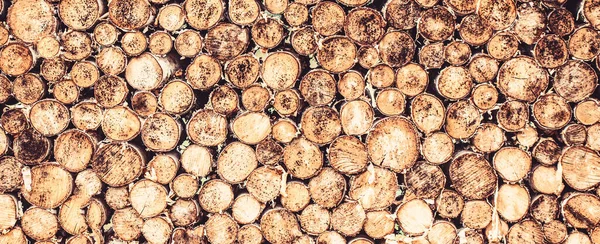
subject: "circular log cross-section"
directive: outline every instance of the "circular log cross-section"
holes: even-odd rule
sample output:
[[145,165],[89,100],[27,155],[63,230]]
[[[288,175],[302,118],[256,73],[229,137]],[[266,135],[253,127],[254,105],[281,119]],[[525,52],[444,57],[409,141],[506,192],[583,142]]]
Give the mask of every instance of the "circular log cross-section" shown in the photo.
[[284,178],[282,178],[283,173],[280,168],[276,168],[268,166],[264,166],[255,169],[248,177],[247,183],[246,183],[248,192],[253,196],[260,202],[265,203],[273,200],[277,198],[280,194],[281,189]]
[[302,179],[306,179],[314,176],[321,168],[323,164],[323,154],[315,144],[304,138],[299,138],[294,140],[285,147],[283,151],[283,162],[288,169],[290,175]]
[[367,148],[360,140],[352,136],[340,136],[332,142],[329,148],[328,159],[329,157],[329,164],[338,171],[345,174],[354,174],[362,172],[366,169],[368,161]]
[[141,54],[147,47],[147,40],[146,36],[142,33],[138,31],[134,32],[128,32],[124,34],[121,38],[121,47],[124,52],[129,56],[136,56]]
[[273,99],[272,106],[277,112],[283,116],[287,116],[296,115],[302,106],[301,101],[302,103],[300,94],[296,91],[291,89],[286,89],[276,93]]
[[[250,37],[249,31],[236,25],[228,23],[221,23],[210,29],[206,35],[205,40],[206,50],[217,59],[220,60],[229,60],[238,56],[247,48]],[[185,6],[189,6],[188,2],[201,1],[199,0],[187,0]],[[211,0],[208,2],[221,2],[221,0]],[[215,7],[217,10],[223,7]],[[190,19],[188,15],[188,24]],[[209,13],[213,14],[211,10]]]
[[119,33],[119,32],[116,27],[109,22],[108,21],[104,21],[98,24],[97,24],[93,31],[94,40],[99,44],[105,46],[109,46],[113,44],[117,41]]
[[118,106],[105,110],[103,119],[101,127],[106,137],[116,141],[127,141],[131,140],[139,134],[141,129],[141,122],[139,118],[130,108],[123,106]]
[[285,189],[285,194],[282,194],[281,202],[284,207],[289,210],[293,212],[298,212],[302,210],[309,204],[310,200],[310,193],[308,187],[302,183],[297,181],[287,182]]
[[170,235],[172,231],[172,224],[168,222],[167,218],[161,217],[153,217],[155,218],[147,219],[144,223],[141,231],[144,237],[148,242],[153,244],[166,243],[170,239]]
[[304,5],[299,3],[293,2],[295,3],[290,3],[287,7],[284,13],[284,15],[286,22],[290,24],[292,26],[299,26],[306,22],[308,20],[309,16],[309,12],[308,8]]
[[110,186],[117,187],[126,185],[131,183],[141,175],[145,162],[144,156],[140,150],[127,143],[110,143],[102,146],[97,150],[93,159],[92,160],[92,167],[103,182]]
[[113,47],[105,48],[96,56],[96,62],[99,68],[103,73],[111,75],[118,75],[124,71],[127,65],[127,57],[125,53],[121,48]]
[[491,26],[495,30],[501,30],[506,28],[510,26],[515,20],[517,16],[516,4],[514,1],[506,0],[501,0],[497,1],[493,0],[485,0],[477,3],[477,14]]
[[133,208],[129,207],[115,211],[115,212],[110,220],[113,226],[113,230],[118,237],[123,240],[134,240],[141,236],[141,231],[144,221],[140,216]]
[[325,1],[327,2],[319,2],[311,11],[312,21],[312,25],[316,32],[324,36],[330,36],[335,34],[342,30],[346,16],[344,9],[339,5],[334,2]]
[[454,159],[450,165],[450,179],[455,190],[468,199],[482,199],[491,195],[496,187],[497,183],[497,177],[493,169],[487,160],[482,155],[468,152],[458,152],[463,154]]
[[145,26],[149,20],[152,14],[151,4],[146,0],[116,0],[110,2],[108,6],[109,17],[112,23],[116,26],[122,29],[127,30],[132,30],[139,29]]
[[262,212],[264,205],[255,198],[250,194],[241,194],[236,198],[231,207],[232,217],[240,224],[248,224],[253,222],[257,220]]
[[383,35],[385,31],[385,21],[380,13],[370,8],[356,8],[350,11],[346,17],[344,28],[344,32],[348,35],[349,38],[362,45],[372,44],[378,41]]
[[274,52],[265,58],[262,64],[260,73],[263,80],[271,89],[280,90],[289,88],[295,85],[297,79],[299,78],[301,70],[301,65],[299,60],[292,54],[287,52]]
[[111,208],[117,210],[125,208],[131,205],[129,198],[129,192],[128,187],[108,187],[105,198],[107,205]]
[[431,210],[425,201],[417,199],[413,199],[399,206],[395,214],[398,222],[403,232],[412,235],[421,235],[432,226],[434,218]]
[[179,199],[171,206],[169,216],[175,226],[188,226],[193,224],[197,221],[201,214],[200,206],[198,204],[195,200]]
[[81,102],[72,107],[71,108],[71,121],[75,127],[81,130],[95,130],[101,125],[103,109],[96,103],[90,102]]
[[217,159],[217,173],[226,181],[234,184],[244,181],[253,171],[257,167],[258,163],[254,149],[247,145],[240,142],[233,142],[225,147]]
[[416,197],[424,199],[436,199],[437,197],[444,188],[446,181],[446,177],[440,167],[430,165],[424,162],[419,162],[414,166],[405,174],[405,178],[404,180],[408,190],[412,192]]
[[88,33],[76,31],[72,31],[62,35],[62,39],[63,49],[62,55],[65,59],[69,60],[78,61],[84,60],[92,54],[92,41]]
[[278,20],[270,18],[262,18],[257,21],[252,25],[251,30],[251,37],[255,44],[263,48],[267,48],[268,49],[273,48],[280,44],[284,37],[284,30],[282,24]]
[[439,93],[444,97],[451,100],[456,100],[464,98],[469,94],[473,85],[472,78],[468,70],[461,66],[451,66],[443,69],[440,73],[436,81],[436,87]]
[[163,31],[158,31],[151,34],[150,35],[148,39],[148,48],[150,52],[151,53],[155,55],[162,56],[164,56],[168,54],[173,48],[173,40],[172,36],[168,33]]
[[[378,110],[383,114],[389,116],[393,116],[400,115],[404,112],[406,105],[406,99],[402,92],[398,89],[392,88],[388,88],[381,91],[377,96],[375,100]],[[370,120],[367,116],[367,122],[370,122],[371,118]]]
[[301,80],[299,89],[302,96],[310,105],[315,106],[325,105],[331,103],[335,97],[336,89],[336,83],[334,77],[326,71],[322,70],[312,70],[304,76]]
[[320,234],[326,231],[330,224],[330,212],[326,209],[322,207],[317,204],[311,204],[306,207],[298,217],[298,219],[304,231],[310,234],[316,234],[314,235]]
[[442,217],[447,218],[454,218],[458,217],[461,213],[464,207],[465,203],[461,195],[456,192],[452,190],[444,189],[436,200],[436,210]]
[[366,219],[366,214],[360,203],[356,202],[347,202],[341,204],[335,208],[332,212],[331,217],[331,223],[332,229],[336,230],[341,234],[345,236],[354,236],[358,234],[362,229]]
[[203,40],[199,33],[195,31],[191,30],[185,30],[176,37],[174,44],[175,49],[177,53],[184,57],[193,57],[200,53],[201,49],[203,45]]
[[451,137],[446,134],[442,132],[438,132],[432,134],[424,139],[422,145],[421,149],[421,153],[426,160],[430,163],[436,165],[442,164],[450,160],[454,152],[454,145]]
[[595,177],[598,173],[596,170],[590,170],[600,164],[600,155],[592,149],[582,146],[576,146],[567,148],[563,151],[559,161],[559,166],[561,166],[563,174],[563,178],[568,185],[575,189],[582,191],[587,190],[600,183]]
[[234,135],[241,141],[247,144],[253,145],[258,143],[267,137],[271,133],[272,129],[270,121],[268,116],[264,113],[248,112],[250,113],[243,114],[237,117],[232,121],[231,128]]
[[0,118],[0,123],[2,123],[5,132],[12,135],[16,135],[24,131],[29,128],[29,124],[27,122],[27,117],[22,109],[9,109],[2,114]]
[[159,184],[149,180],[140,180],[133,185],[130,190],[129,197],[132,206],[139,214],[143,218],[147,218],[155,216],[159,214],[166,208],[167,204],[167,191],[165,187]]
[[592,194],[584,193],[575,193],[563,200],[561,204],[561,212],[565,219],[567,223],[576,228],[589,228],[595,226],[600,220],[597,215],[592,214],[600,209],[600,199],[596,196]]
[[156,18],[159,26],[168,31],[175,31],[180,29],[185,23],[185,12],[182,7],[177,4],[168,4],[161,8],[158,13],[157,18]]
[[428,134],[440,129],[443,125],[446,111],[444,105],[440,99],[430,94],[425,93],[415,96],[411,102],[411,118],[415,125],[418,129],[426,134]]
[[532,58],[521,56],[519,56],[504,63],[501,67],[498,74],[498,88],[503,94],[509,97],[523,101],[530,102],[535,101],[540,94],[548,87],[549,79],[547,71],[540,67]]
[[563,128],[571,119],[572,113],[571,108],[567,102],[567,100],[558,95],[554,94],[548,94],[543,96],[542,96],[535,102],[533,106],[532,111],[533,116],[541,127],[551,130],[557,130]]
[[576,61],[569,61],[564,65],[558,68],[557,73],[555,74],[553,87],[556,92],[570,102],[579,102],[589,97],[594,91],[598,84],[598,76],[591,66],[584,62],[580,61]]
[[248,55],[243,55],[238,57],[237,57],[227,63],[224,68],[226,77],[232,84],[240,88],[245,88],[256,82],[260,74],[261,65],[256,57]]
[[435,7],[422,12],[421,11],[420,18],[417,28],[420,34],[426,39],[434,42],[438,41],[442,41],[448,39],[453,33],[455,29],[455,17],[447,8],[443,7]]
[[462,65],[466,63],[471,54],[470,46],[468,44],[461,42],[453,41],[455,42],[452,42],[446,47],[444,52],[445,60],[449,63],[453,65]]
[[16,198],[11,195],[6,194],[2,194],[1,196],[0,194],[0,204],[6,212],[3,216],[3,218],[0,222],[0,229],[5,230],[12,228],[16,223],[17,221],[17,202]]
[[[486,43],[493,36],[494,32],[492,28],[478,15],[471,14],[464,17],[461,22],[458,28],[459,34],[464,41],[469,44],[473,46],[480,46]],[[447,2],[452,2],[451,0]],[[462,1],[458,3],[463,3]]]
[[176,115],[179,115],[187,113],[193,105],[196,99],[192,88],[189,84],[181,80],[174,80],[166,84],[165,84],[158,98],[158,102],[159,102],[165,112]]
[[35,59],[31,51],[28,47],[20,43],[16,42],[8,45],[3,48],[0,52],[0,70],[7,75],[16,76],[24,74],[34,67]]
[[62,59],[58,58],[53,58],[55,59],[44,59],[41,64],[40,67],[40,75],[45,79],[52,82],[56,82],[62,79],[66,73],[67,68],[65,63]]
[[412,167],[416,161],[419,153],[420,141],[415,126],[407,119],[400,117],[390,117],[376,122],[373,129],[366,139],[367,144],[368,154],[373,163],[380,166],[391,169],[395,172],[401,172]]
[[306,139],[318,144],[325,144],[332,141],[341,133],[342,127],[339,115],[335,110],[325,106],[321,106],[317,107],[310,107],[303,112],[301,120],[303,134],[305,135]]
[[4,156],[0,158],[0,171],[4,176],[4,181],[0,183],[0,191],[5,192],[11,192],[17,190],[22,185],[23,181],[23,177],[21,171],[23,167],[23,163],[14,157],[8,156]]
[[532,220],[524,220],[512,226],[508,232],[506,237],[509,243],[540,243],[544,242],[544,237],[542,231],[542,226],[538,223]]
[[261,229],[263,231],[263,235],[266,240],[272,243],[289,243],[298,237],[302,235],[299,225],[296,218],[292,213],[287,210],[283,209],[273,209],[266,212],[262,217],[260,221]]
[[23,232],[28,236],[35,240],[40,241],[46,240],[51,238],[58,232],[59,228],[59,223],[56,215],[46,210],[39,208],[34,207],[29,209],[23,213],[22,220]]
[[64,104],[70,105],[78,100],[80,93],[79,89],[75,83],[71,80],[64,80],[57,83],[56,83],[53,89],[53,94],[56,100]]
[[375,66],[370,69],[366,76],[368,82],[373,86],[377,88],[383,88],[391,86],[393,84],[394,76],[394,71],[389,65],[385,64],[380,64]]
[[386,169],[374,166],[369,166],[365,172],[351,178],[350,183],[350,187],[348,193],[349,196],[360,203],[366,211],[377,209],[383,209],[392,205],[396,196],[396,191],[398,187],[398,180],[395,173]]
[[69,130],[62,133],[57,137],[54,143],[54,156],[56,161],[67,170],[71,172],[78,172],[87,168],[95,151],[96,143],[94,139],[86,133],[82,131],[73,129],[75,130]]
[[261,86],[257,85],[253,85],[242,91],[242,99],[241,97],[243,107],[250,111],[255,112],[263,111],[266,107],[271,97],[269,90]]
[[493,158],[493,165],[498,175],[506,181],[511,182],[517,182],[523,179],[527,175],[531,168],[532,162],[531,156],[526,152],[521,149],[514,147],[504,147],[496,152]]
[[69,110],[61,103],[55,100],[43,100],[34,104],[31,108],[29,116],[31,123],[32,127],[45,136],[52,136],[56,135],[65,130],[69,123],[69,119],[70,115]]
[[404,32],[398,31],[389,32],[382,37],[378,44],[379,53],[382,61],[392,67],[400,67],[406,64],[411,60],[414,55],[415,51],[415,44],[413,38],[408,34]]
[[589,60],[598,55],[600,51],[600,41],[598,41],[600,34],[594,29],[588,26],[584,26],[574,31],[569,40],[568,47],[570,54],[574,57],[578,59],[585,60]]
[[159,152],[170,151],[176,147],[179,141],[181,132],[181,125],[169,115],[161,113],[156,113],[146,119],[141,129],[141,136],[144,144],[148,149]]
[[471,201],[467,201],[464,206],[463,210],[461,213],[461,221],[466,227],[474,229],[483,229],[491,223],[492,219],[492,208],[487,202],[480,200],[473,200]]
[[444,63],[444,45],[442,42],[426,44],[419,52],[419,62],[424,65],[426,69],[437,69],[441,68]]
[[429,76],[422,65],[417,64],[413,63],[410,63],[397,69],[395,76],[396,81],[396,85],[400,91],[404,94],[408,96],[415,96],[424,92],[428,86],[429,80]]
[[344,177],[340,174],[331,168],[324,168],[314,177],[310,181],[308,185],[310,194],[314,202],[323,207],[329,209],[334,207],[339,204],[342,200],[344,196],[346,189],[346,182]]
[[49,155],[51,151],[51,144],[50,140],[42,135],[36,131],[32,129],[27,129],[16,136],[13,142],[13,151],[16,158],[20,160],[24,163],[28,165],[36,165],[40,163],[46,159]]
[[125,76],[127,83],[137,90],[151,90],[156,88],[168,79],[171,75],[176,66],[173,60],[166,58],[158,58],[149,53],[144,53],[142,55],[132,58],[127,65],[125,72]]
[[100,77],[100,73],[97,66],[93,63],[88,61],[81,61],[83,62],[78,62],[72,65],[70,73],[71,79],[80,87],[85,88],[93,86]]
[[163,154],[158,154],[151,159],[148,163],[146,167],[146,172],[145,177],[154,180],[159,183],[163,184],[167,184],[172,181],[175,177],[177,173],[179,167],[179,163],[175,159],[174,157],[169,155]]
[[53,7],[50,3],[43,0],[26,0],[13,3],[8,9],[8,12],[6,16],[6,20],[12,34],[17,38],[25,42],[34,43],[42,37],[55,33],[58,25],[58,22],[55,15]]
[[[283,157],[282,153],[284,149],[282,146],[275,141],[271,139],[265,139],[256,146],[256,154],[257,160],[261,163],[265,165],[274,165],[278,163]],[[296,128],[294,128],[294,136],[296,132]],[[290,139],[291,140],[294,138]]]
[[51,163],[46,163],[32,168],[29,172],[26,171],[29,179],[23,181],[22,187],[24,190],[22,192],[24,199],[36,206],[46,209],[56,208],[66,200],[72,192],[73,184],[73,179],[70,173],[58,165]]
[[99,78],[94,87],[94,96],[98,103],[99,104],[104,107],[107,108],[113,107],[123,103],[126,98],[129,91],[127,84],[122,78],[116,76],[106,75]]
[[250,25],[260,16],[261,7],[257,1],[253,0],[228,0],[228,14],[231,21],[236,24],[241,25]]
[[[189,173],[197,177],[203,177],[207,175],[211,172],[213,161],[213,155],[210,149],[200,146],[196,144],[192,144],[185,149],[182,153],[180,158],[181,166],[185,172]],[[176,159],[172,159],[172,160],[176,161]]]
[[447,111],[445,125],[445,129],[449,136],[455,139],[466,139],[472,137],[478,129],[481,122],[482,118],[480,111],[472,104],[468,101],[462,100],[449,105]]
[[12,96],[18,101],[24,104],[30,105],[41,99],[44,96],[47,86],[40,76],[30,73],[25,74],[15,78],[12,84]]
[[318,47],[316,34],[313,28],[309,27],[305,27],[296,31],[294,31],[291,37],[291,44],[293,49],[300,55],[307,56],[315,53]]
[[220,144],[225,141],[228,132],[227,119],[222,115],[217,113],[212,110],[199,110],[194,113],[188,123],[186,130],[189,136],[192,141],[201,145],[208,146],[215,146]]
[[530,202],[530,198],[529,193],[525,187],[518,185],[509,184],[505,184],[500,186],[496,194],[495,198],[496,205],[496,209],[501,217],[508,222],[515,222],[521,220],[527,213],[529,209]]
[[186,0],[183,4],[184,10],[186,17],[187,22],[194,28],[200,30],[205,30],[210,28],[217,24],[222,17],[224,13],[224,5],[222,0],[210,0],[206,1],[198,0]]
[[473,137],[472,143],[475,148],[482,152],[488,153],[496,151],[500,149],[504,144],[506,139],[503,131],[500,127],[495,124],[489,123],[484,123],[478,128]]
[[[195,57],[193,61],[186,69],[186,79],[194,89],[205,90],[212,87],[218,82],[221,77],[222,70],[221,66],[216,59],[210,56],[206,55],[200,55]],[[144,82],[143,78],[141,81]],[[156,78],[161,78],[157,76]]]

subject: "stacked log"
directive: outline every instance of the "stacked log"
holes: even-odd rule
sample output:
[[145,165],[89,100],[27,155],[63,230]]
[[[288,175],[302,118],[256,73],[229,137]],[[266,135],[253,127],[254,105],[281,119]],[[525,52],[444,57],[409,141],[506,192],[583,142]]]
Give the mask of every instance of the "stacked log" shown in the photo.
[[600,243],[600,91],[597,86],[600,67],[600,0],[443,0],[13,0],[0,3],[0,244],[50,243],[253,244],[376,244],[430,243],[435,244],[490,243]]

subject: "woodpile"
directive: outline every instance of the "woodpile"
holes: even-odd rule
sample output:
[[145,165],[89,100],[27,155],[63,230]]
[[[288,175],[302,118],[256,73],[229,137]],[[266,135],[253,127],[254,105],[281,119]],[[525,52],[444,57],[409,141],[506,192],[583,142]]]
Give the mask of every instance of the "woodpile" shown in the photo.
[[251,244],[402,244],[406,243],[459,244],[497,243],[600,244],[600,91],[597,84],[600,65],[600,0],[113,0],[0,0],[0,244],[52,243]]

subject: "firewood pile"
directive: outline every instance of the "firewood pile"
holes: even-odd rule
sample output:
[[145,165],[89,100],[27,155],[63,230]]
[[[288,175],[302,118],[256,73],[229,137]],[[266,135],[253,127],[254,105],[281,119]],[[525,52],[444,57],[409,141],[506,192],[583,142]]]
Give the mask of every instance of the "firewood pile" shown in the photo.
[[597,87],[600,62],[600,0],[277,0],[0,0],[0,244],[42,243],[259,244],[398,244],[405,243],[458,244],[497,243],[600,244],[600,91]]

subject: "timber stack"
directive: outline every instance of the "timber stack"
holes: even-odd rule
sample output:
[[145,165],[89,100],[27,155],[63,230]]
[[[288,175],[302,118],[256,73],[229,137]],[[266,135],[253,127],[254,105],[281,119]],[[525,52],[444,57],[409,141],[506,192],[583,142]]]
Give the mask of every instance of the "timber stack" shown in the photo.
[[597,86],[600,66],[600,0],[14,0],[0,1],[0,244],[53,243],[80,244],[113,243],[188,244],[380,244],[586,243],[600,244],[600,90]]

